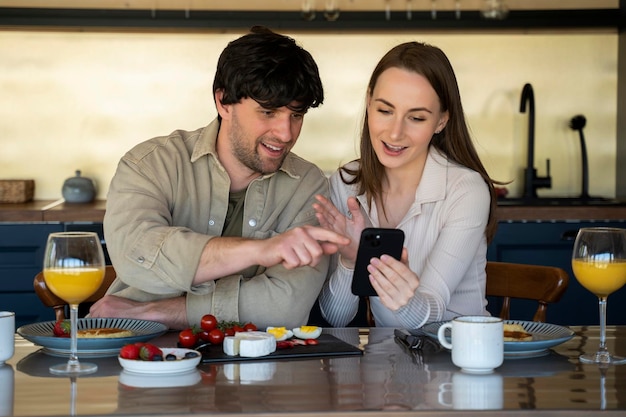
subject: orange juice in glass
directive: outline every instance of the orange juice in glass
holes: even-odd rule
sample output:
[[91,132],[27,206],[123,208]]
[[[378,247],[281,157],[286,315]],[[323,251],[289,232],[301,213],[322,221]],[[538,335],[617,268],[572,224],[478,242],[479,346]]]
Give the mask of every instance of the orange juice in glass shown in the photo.
[[626,282],[626,261],[618,261],[614,262],[606,261],[586,261],[579,259],[572,260],[572,269],[577,280],[581,285],[594,294],[599,297],[605,297],[621,288]]
[[578,282],[585,288],[597,296],[599,301],[600,329],[600,343],[597,352],[591,354],[587,353],[580,355],[579,360],[584,363],[592,363],[604,365],[617,365],[626,363],[626,358],[611,354],[606,345],[606,313],[608,296],[626,284],[626,229],[602,227],[593,227],[589,228],[581,228],[578,232],[574,245],[572,255],[572,270]]
[[51,366],[49,371],[53,374],[75,376],[96,372],[97,364],[79,362],[77,354],[77,320],[79,304],[95,293],[102,283],[105,273],[105,267],[103,250],[98,235],[92,232],[60,232],[50,234],[47,241],[43,265],[43,273],[46,284],[54,294],[68,303],[70,307],[71,332],[70,339],[70,355],[67,363]]
[[103,280],[105,272],[104,267],[100,268],[50,268],[44,269],[44,277],[47,285],[51,290],[57,296],[70,304],[79,304],[95,293],[100,286]]

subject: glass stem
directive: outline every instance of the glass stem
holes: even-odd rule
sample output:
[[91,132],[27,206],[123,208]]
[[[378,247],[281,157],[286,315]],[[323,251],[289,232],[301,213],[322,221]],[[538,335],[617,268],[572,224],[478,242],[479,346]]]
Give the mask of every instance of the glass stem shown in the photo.
[[68,363],[68,367],[77,367],[79,364],[77,353],[77,327],[78,305],[76,304],[71,304],[70,307],[71,336],[70,345],[70,355]]
[[608,354],[606,346],[606,317],[607,297],[603,296],[599,298],[599,302],[600,324],[600,341],[599,350],[598,354]]

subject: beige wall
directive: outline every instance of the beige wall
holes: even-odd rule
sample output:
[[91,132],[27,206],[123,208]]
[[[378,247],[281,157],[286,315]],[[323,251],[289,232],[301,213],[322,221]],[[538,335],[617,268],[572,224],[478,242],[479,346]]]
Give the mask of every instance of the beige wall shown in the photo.
[[[354,158],[361,117],[365,85],[378,58],[393,45],[408,40],[421,40],[437,45],[447,53],[457,73],[466,112],[479,153],[494,179],[515,181],[509,186],[512,196],[521,194],[523,183],[521,171],[526,163],[527,114],[518,113],[522,86],[529,81],[534,87],[536,106],[536,134],[535,167],[545,176],[545,158],[551,158],[553,189],[539,191],[543,195],[576,195],[580,193],[580,151],[578,134],[567,127],[570,119],[579,113],[587,117],[585,132],[589,156],[591,195],[615,196],[615,175],[617,87],[617,34],[413,34],[293,34],[317,59],[326,89],[325,105],[310,112],[295,151],[330,172],[340,164]],[[104,198],[119,158],[134,144],[178,128],[193,129],[208,123],[216,114],[210,90],[217,58],[226,43],[239,34],[174,34],[19,31],[1,31],[0,42],[0,178],[35,178],[37,199],[60,199],[63,181],[78,169],[98,183],[98,198]]]

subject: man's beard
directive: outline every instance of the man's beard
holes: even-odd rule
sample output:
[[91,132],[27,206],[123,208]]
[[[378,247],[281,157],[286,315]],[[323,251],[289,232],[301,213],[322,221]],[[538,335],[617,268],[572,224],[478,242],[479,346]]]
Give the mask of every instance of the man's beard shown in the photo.
[[[261,157],[258,151],[258,146],[264,146],[260,143],[266,138],[262,137],[256,139],[252,148],[249,143],[243,136],[243,131],[238,122],[237,118],[234,118],[230,139],[234,156],[245,166],[254,172],[259,173],[263,175],[275,172],[280,168],[288,152],[285,152],[279,160],[273,159],[264,161]],[[278,142],[278,140],[268,142]]]

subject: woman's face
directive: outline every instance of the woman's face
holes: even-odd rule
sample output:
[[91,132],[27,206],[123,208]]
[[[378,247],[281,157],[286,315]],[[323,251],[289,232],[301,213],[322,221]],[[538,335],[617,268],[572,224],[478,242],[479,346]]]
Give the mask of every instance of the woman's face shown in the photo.
[[435,91],[426,78],[419,74],[395,67],[386,70],[380,75],[373,90],[368,97],[367,109],[368,115],[368,126],[372,145],[380,162],[388,169],[421,169],[426,159],[429,143],[434,133],[443,129],[448,119],[448,113],[440,110],[440,101]]

